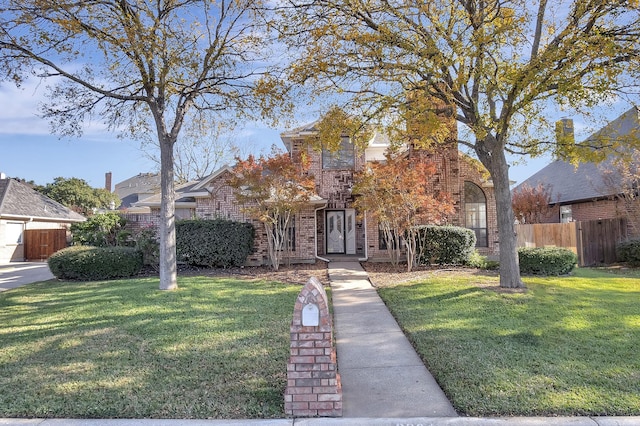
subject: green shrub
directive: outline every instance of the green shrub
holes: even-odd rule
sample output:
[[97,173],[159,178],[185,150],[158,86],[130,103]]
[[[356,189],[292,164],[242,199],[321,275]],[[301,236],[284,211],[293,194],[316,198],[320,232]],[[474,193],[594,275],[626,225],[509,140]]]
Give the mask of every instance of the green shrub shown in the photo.
[[127,221],[118,212],[108,212],[93,215],[83,222],[72,224],[70,228],[72,235],[74,245],[87,245],[100,247],[113,246],[125,246],[131,244],[129,231],[124,230]]
[[249,254],[253,251],[254,233],[254,228],[251,224],[219,219],[211,220],[194,219],[176,222],[176,246],[178,259],[194,266],[217,267],[243,266]]
[[576,254],[569,249],[556,247],[546,248],[529,248],[519,248],[518,252],[520,268],[520,272],[524,274],[545,275],[562,275],[567,274],[572,271],[576,264],[578,259]]
[[128,247],[105,247],[83,246],[73,246],[58,251],[49,257],[48,264],[51,271],[58,279],[88,281],[121,278],[133,276],[139,273],[142,267],[142,253],[134,248]]
[[628,263],[631,266],[636,267],[640,267],[640,239],[636,239],[630,240],[620,243],[616,248],[617,257],[619,261]]
[[460,265],[467,264],[475,249],[476,240],[475,233],[471,230],[463,227],[426,225],[417,227],[418,233],[417,251],[418,255],[418,264]]
[[143,253],[143,264],[146,266],[150,266],[157,271],[159,270],[159,245],[157,229],[156,225],[149,225],[140,229],[133,237],[137,249]]
[[489,260],[487,257],[480,254],[475,250],[468,259],[467,266],[487,270],[494,270],[499,268],[499,262],[493,260]]

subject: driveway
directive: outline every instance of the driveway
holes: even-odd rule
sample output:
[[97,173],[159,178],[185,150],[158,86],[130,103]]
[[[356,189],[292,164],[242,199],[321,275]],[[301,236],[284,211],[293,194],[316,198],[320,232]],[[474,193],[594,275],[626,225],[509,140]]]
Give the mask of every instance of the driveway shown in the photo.
[[0,292],[18,287],[27,284],[40,281],[44,281],[54,279],[54,275],[50,271],[47,262],[12,262],[10,263],[4,263],[0,264]]

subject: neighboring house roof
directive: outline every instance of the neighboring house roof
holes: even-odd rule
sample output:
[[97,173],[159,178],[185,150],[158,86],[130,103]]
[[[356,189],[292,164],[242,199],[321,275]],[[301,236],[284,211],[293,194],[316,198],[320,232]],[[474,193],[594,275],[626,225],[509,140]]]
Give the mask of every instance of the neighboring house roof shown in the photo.
[[[556,160],[530,177],[513,189],[516,190],[525,184],[534,187],[541,184],[549,189],[552,203],[566,204],[574,202],[605,198],[616,194],[615,188],[619,178],[615,173],[615,168],[610,165],[615,157],[611,156],[604,161],[598,164],[590,162],[580,163],[576,166],[566,161]],[[636,141],[640,139],[640,108],[635,106],[586,139],[583,143],[587,145],[590,140],[604,141],[616,139],[622,142],[629,141]],[[605,169],[610,175],[605,177]]]
[[[184,195],[189,197],[198,198],[209,197],[211,194],[207,188],[208,185],[225,173],[233,173],[233,169],[230,165],[225,165],[213,173],[196,182],[189,188],[185,188]],[[309,203],[314,204],[321,204],[327,201],[315,194],[309,197]]]
[[230,165],[225,165],[220,168],[209,175],[199,180],[189,191],[191,195],[195,197],[200,196],[204,196],[208,195],[206,188],[208,184],[226,172],[233,173],[233,169]]
[[597,199],[612,195],[604,181],[601,167],[606,167],[603,163],[599,165],[594,163],[580,163],[577,167],[570,163],[565,161],[557,160],[543,168],[535,174],[518,185],[514,190],[517,190],[524,185],[528,185],[533,188],[541,184],[549,189],[551,203],[566,203]]
[[[180,185],[176,185],[175,189],[175,199],[176,197],[175,205],[179,208],[195,208],[196,206],[194,197],[188,194],[199,181],[192,181]],[[161,203],[161,192],[158,192],[133,204],[133,207],[160,207]]]
[[120,208],[126,208],[143,199],[156,193],[160,190],[160,175],[152,173],[141,173],[137,175],[116,184],[115,187],[114,192],[121,200],[121,204]]
[[55,201],[36,191],[26,184],[13,179],[0,179],[0,218],[23,220],[33,220],[67,222],[81,222],[86,220],[86,218],[70,209]]

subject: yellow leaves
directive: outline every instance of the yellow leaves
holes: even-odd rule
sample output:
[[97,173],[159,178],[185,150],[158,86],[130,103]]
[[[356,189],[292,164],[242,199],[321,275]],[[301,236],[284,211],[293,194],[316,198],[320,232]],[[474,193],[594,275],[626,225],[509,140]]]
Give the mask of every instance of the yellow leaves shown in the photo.
[[332,106],[316,125],[317,135],[312,141],[312,145],[316,150],[323,149],[334,152],[338,150],[341,146],[343,137],[348,137],[355,146],[364,149],[371,138],[372,134],[370,129],[356,117],[348,115],[345,111],[338,107]]

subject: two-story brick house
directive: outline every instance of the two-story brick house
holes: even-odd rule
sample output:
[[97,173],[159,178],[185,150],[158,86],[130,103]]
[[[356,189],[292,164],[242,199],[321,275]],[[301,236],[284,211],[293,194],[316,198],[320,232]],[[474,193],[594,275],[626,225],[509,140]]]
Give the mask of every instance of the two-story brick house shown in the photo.
[[[316,193],[307,207],[293,219],[291,234],[292,262],[296,263],[329,260],[338,256],[349,256],[362,261],[384,261],[389,258],[380,238],[378,224],[364,212],[355,210],[352,190],[355,172],[363,169],[368,162],[382,160],[389,143],[380,135],[375,135],[364,150],[357,149],[348,138],[344,138],[339,151],[314,150],[306,139],[317,133],[312,124],[282,133],[281,138],[288,152],[296,158],[296,154],[305,151],[310,161],[310,173],[315,177]],[[498,249],[495,199],[492,186],[478,162],[459,152],[454,137],[450,143],[432,152],[423,151],[407,148],[407,155],[425,156],[436,164],[437,171],[431,180],[434,191],[443,191],[449,193],[454,201],[455,211],[448,219],[449,224],[471,228],[475,231],[478,238],[477,249],[484,254],[496,254]],[[232,188],[226,182],[233,172],[232,168],[227,166],[194,184],[185,192],[180,193],[180,197],[195,202],[192,216],[206,219],[221,218],[252,222],[256,228],[255,252],[247,261],[252,265],[268,263],[266,235],[262,225],[245,214],[241,205],[236,202]],[[159,198],[156,207],[147,201],[145,204],[157,212],[159,208]]]

